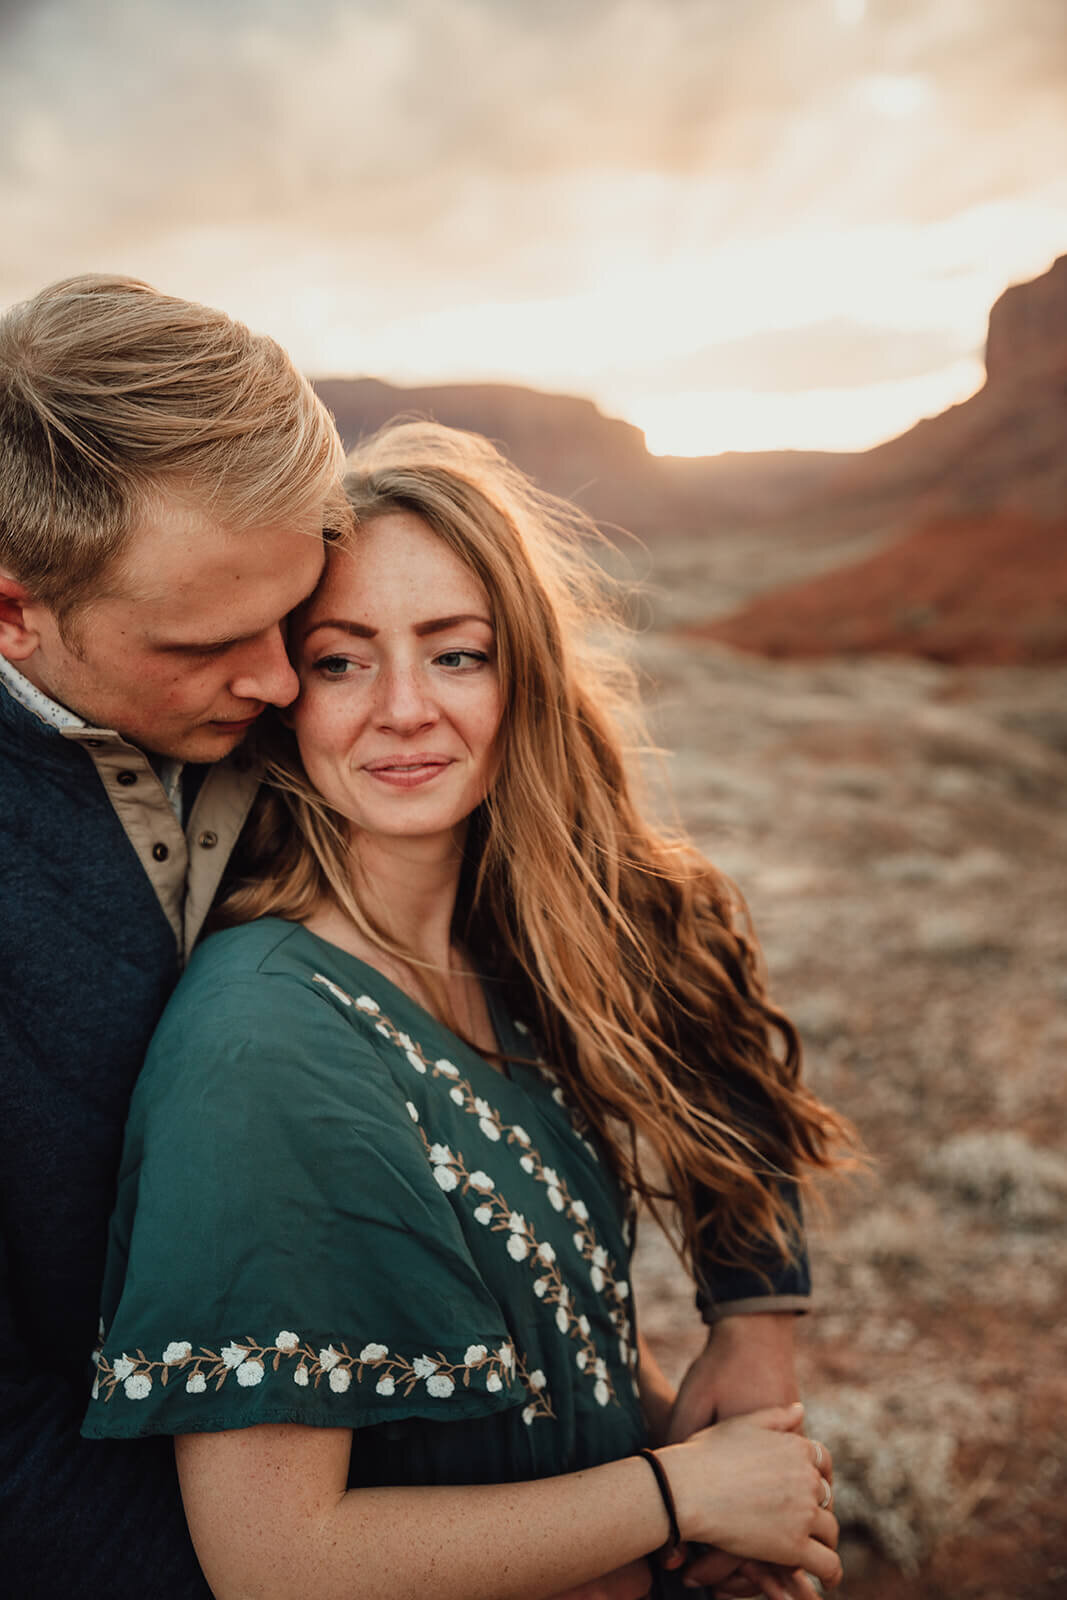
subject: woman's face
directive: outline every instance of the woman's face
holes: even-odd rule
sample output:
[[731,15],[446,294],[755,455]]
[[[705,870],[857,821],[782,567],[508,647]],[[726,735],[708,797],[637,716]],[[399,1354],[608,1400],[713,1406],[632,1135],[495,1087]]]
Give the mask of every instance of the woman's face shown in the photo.
[[385,513],[362,527],[349,548],[331,552],[323,582],[294,620],[290,645],[301,682],[300,697],[288,715],[309,779],[334,809],[349,818],[362,835],[398,838],[452,837],[487,793],[496,771],[496,740],[503,710],[489,600],[479,580],[417,514]]

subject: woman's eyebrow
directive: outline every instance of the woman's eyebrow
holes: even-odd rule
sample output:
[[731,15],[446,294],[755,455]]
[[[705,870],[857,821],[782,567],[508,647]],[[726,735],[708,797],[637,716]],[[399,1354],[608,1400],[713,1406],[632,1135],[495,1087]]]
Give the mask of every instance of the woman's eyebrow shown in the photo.
[[[446,630],[462,623],[471,621],[480,623],[492,629],[491,619],[476,613],[462,613],[416,623],[413,630],[419,638]],[[365,639],[373,639],[380,630],[346,619],[322,619],[307,629],[303,636],[305,641],[318,629],[331,628]]]
[[490,619],[479,614],[473,613],[462,613],[415,624],[414,631],[417,636],[421,637],[445,630],[464,622],[472,621],[481,623],[487,627],[493,627]]

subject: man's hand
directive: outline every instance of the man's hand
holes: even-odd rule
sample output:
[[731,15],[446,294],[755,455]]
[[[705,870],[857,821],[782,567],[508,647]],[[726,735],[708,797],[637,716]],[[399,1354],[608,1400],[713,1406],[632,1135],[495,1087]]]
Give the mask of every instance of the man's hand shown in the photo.
[[799,1397],[795,1371],[794,1314],[767,1312],[725,1317],[711,1327],[705,1348],[689,1368],[680,1385],[669,1428],[668,1442],[679,1442],[713,1421],[771,1406],[790,1404]]
[[[770,1406],[789,1404],[799,1397],[795,1370],[794,1313],[761,1312],[725,1317],[712,1326],[705,1348],[690,1366],[680,1386],[668,1430],[668,1443],[679,1442],[712,1422]],[[745,1600],[765,1592],[775,1600],[804,1600],[815,1592],[805,1578],[803,1587],[791,1574],[778,1574],[758,1563],[740,1562],[735,1556],[709,1549],[696,1557],[685,1574],[712,1589],[726,1600]]]

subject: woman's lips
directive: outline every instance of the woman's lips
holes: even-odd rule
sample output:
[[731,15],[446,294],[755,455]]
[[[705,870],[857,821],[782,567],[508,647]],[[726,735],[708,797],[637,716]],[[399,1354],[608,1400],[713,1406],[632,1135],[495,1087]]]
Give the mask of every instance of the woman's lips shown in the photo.
[[363,771],[376,780],[397,788],[412,789],[431,781],[451,765],[451,759],[432,755],[415,755],[409,757],[385,758],[364,764]]

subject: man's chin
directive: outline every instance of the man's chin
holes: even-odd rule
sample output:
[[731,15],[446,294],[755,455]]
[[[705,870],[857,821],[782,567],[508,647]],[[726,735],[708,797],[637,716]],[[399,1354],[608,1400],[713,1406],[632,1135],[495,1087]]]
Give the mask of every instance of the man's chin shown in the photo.
[[157,743],[154,753],[187,763],[200,764],[210,764],[221,760],[239,746],[245,738],[255,718],[239,722],[214,722],[200,725],[184,735],[169,742],[169,748],[161,748]]

